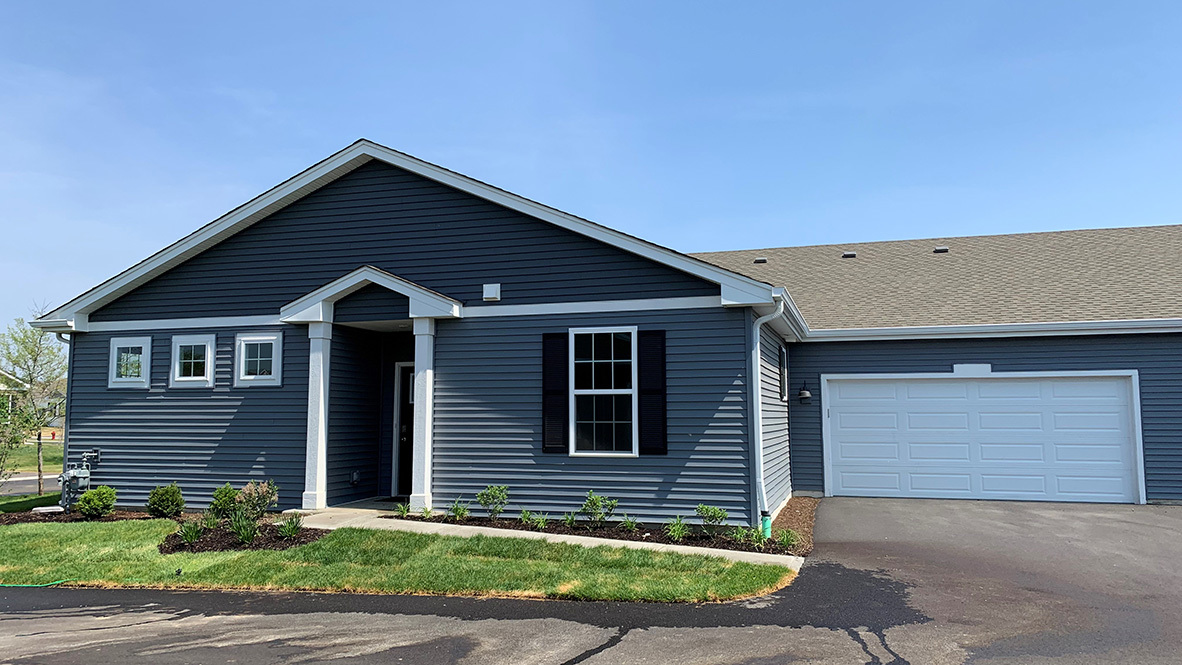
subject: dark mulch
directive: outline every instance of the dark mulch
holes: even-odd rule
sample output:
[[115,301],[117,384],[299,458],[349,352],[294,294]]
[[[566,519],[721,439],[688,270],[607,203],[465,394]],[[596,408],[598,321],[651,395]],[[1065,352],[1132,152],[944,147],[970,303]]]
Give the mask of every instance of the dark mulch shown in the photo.
[[163,554],[182,552],[209,552],[259,550],[282,550],[311,543],[328,534],[330,530],[307,528],[302,528],[297,535],[291,538],[285,538],[279,535],[277,525],[265,523],[259,525],[259,532],[253,541],[248,544],[241,542],[236,535],[223,527],[205,531],[203,535],[191,544],[184,543],[178,533],[169,534],[159,546],[159,551]]
[[[697,530],[679,542],[673,541],[660,526],[642,525],[635,531],[627,531],[614,522],[599,528],[590,528],[582,523],[572,528],[557,520],[551,520],[544,529],[545,533],[596,537],[617,540],[651,542],[721,549],[805,556],[812,548],[811,534],[812,526],[810,509],[807,542],[801,529],[791,525],[781,525],[778,518],[773,527],[773,535],[780,529],[790,527],[796,530],[802,537],[798,544],[788,548],[781,547],[777,542],[770,541],[760,548],[746,542],[739,542],[727,536],[733,527],[720,527],[717,536]],[[487,517],[469,517],[459,522],[442,515],[437,515],[425,520],[421,515],[411,514],[404,518],[396,515],[383,515],[388,519],[403,519],[415,521],[443,522],[524,531],[539,531],[515,519],[503,518],[494,520]]]
[[773,531],[780,529],[792,529],[800,535],[800,543],[794,548],[798,556],[809,556],[813,548],[813,528],[816,508],[821,499],[811,497],[793,496],[773,522]]
[[127,520],[139,520],[154,519],[147,512],[117,510],[103,518],[93,519],[88,518],[76,511],[69,513],[38,513],[28,512],[0,513],[0,525],[6,525],[26,523],[59,523],[92,521],[93,522],[109,522]]

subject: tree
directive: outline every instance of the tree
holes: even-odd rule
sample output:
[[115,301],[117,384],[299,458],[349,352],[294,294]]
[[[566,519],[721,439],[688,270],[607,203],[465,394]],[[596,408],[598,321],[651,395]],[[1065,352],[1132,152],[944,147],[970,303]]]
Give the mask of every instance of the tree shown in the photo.
[[54,405],[64,395],[67,366],[67,358],[62,346],[51,333],[30,327],[23,318],[17,318],[0,337],[0,368],[27,386],[17,398],[13,414],[9,414],[8,427],[17,429],[6,433],[21,439],[36,434],[38,461],[38,493],[43,494],[43,469],[40,431],[57,415]]

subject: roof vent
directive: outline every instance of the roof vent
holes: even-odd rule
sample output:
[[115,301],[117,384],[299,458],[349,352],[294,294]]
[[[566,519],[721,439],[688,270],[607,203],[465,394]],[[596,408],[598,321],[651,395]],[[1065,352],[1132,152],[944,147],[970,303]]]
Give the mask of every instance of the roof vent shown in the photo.
[[754,264],[764,264],[768,263],[768,258],[764,257],[756,257],[753,261]]
[[934,249],[934,253],[939,254],[945,253],[949,253],[950,249],[946,246],[936,246]]
[[856,251],[844,251],[840,257],[844,259],[849,258],[856,258],[857,254]]

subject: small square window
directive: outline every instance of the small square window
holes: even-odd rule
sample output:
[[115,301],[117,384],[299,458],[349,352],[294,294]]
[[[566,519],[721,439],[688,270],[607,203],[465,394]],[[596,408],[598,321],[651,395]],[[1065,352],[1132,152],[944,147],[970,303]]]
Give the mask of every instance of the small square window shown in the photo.
[[204,335],[180,335],[172,337],[172,368],[170,378],[170,388],[211,388],[214,384],[214,375],[216,336],[212,334]]
[[256,386],[280,386],[282,365],[282,333],[253,333],[251,334],[239,334],[236,339],[236,365],[235,386],[239,387]]
[[109,377],[108,386],[112,388],[148,388],[150,384],[150,361],[151,337],[136,337],[134,338],[112,338],[110,342]]

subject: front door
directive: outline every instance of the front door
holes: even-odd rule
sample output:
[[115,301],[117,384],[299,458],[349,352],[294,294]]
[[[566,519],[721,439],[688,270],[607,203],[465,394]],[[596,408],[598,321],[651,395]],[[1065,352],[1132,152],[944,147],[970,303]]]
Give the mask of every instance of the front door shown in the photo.
[[412,490],[412,468],[414,409],[414,373],[413,366],[401,363],[398,367],[398,383],[396,411],[397,415],[397,466],[397,495],[409,496]]

